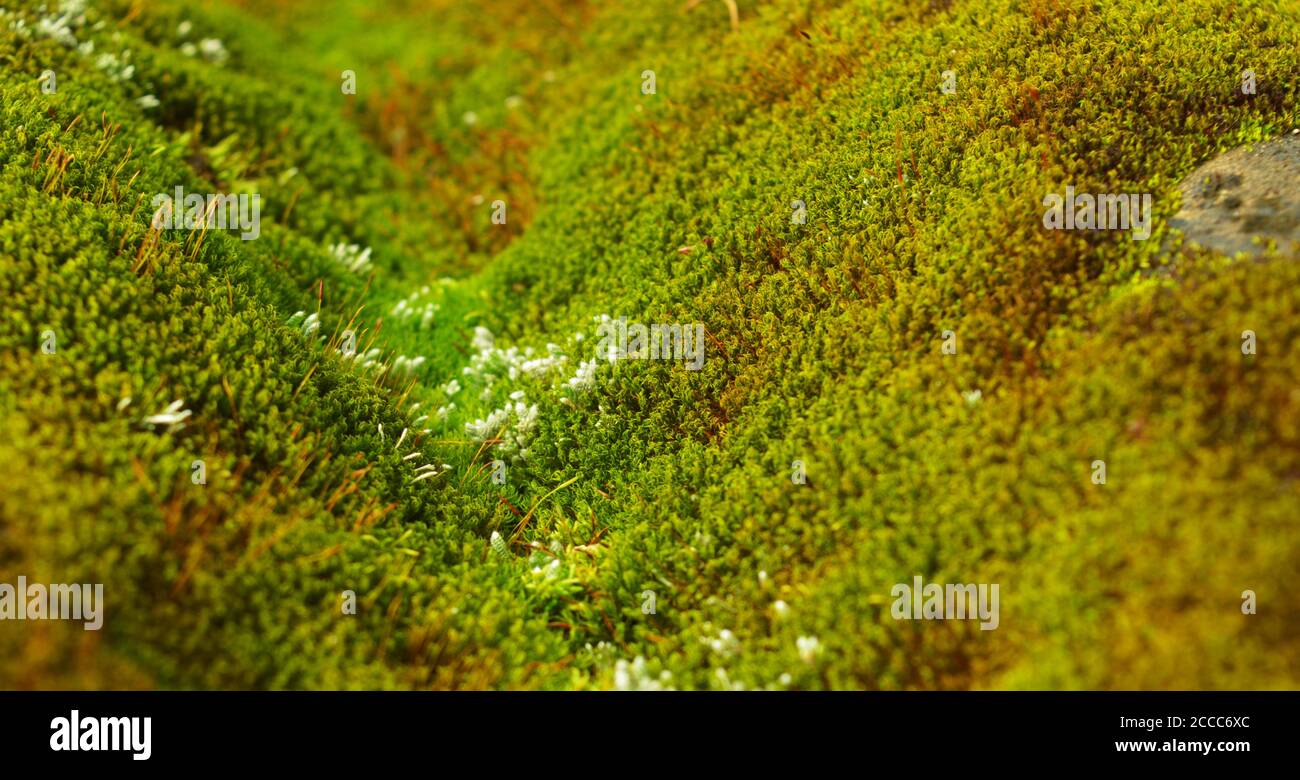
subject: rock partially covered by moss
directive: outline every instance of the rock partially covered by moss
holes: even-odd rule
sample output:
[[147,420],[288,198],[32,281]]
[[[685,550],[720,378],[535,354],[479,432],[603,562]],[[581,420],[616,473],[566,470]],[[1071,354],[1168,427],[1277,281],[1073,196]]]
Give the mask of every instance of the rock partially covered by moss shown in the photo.
[[1299,251],[1296,245],[1300,240],[1300,134],[1292,133],[1273,141],[1248,145],[1225,153],[1203,164],[1190,174],[1180,186],[1183,206],[1170,224],[1182,232],[1188,242],[1229,256],[1241,253],[1258,256],[1272,242],[1283,251]]

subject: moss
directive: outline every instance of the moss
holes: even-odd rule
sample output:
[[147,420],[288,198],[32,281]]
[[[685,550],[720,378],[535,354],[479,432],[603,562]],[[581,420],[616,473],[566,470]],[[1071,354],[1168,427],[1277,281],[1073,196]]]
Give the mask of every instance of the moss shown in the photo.
[[[1168,230],[1181,178],[1218,151],[1296,128],[1300,36],[1294,2],[956,2],[951,4],[776,2],[742,11],[734,32],[724,3],[504,5],[495,17],[454,2],[376,14],[360,2],[245,9],[103,3],[68,30],[92,55],[36,32],[40,3],[23,2],[0,21],[0,470],[0,579],[104,582],[109,616],[98,634],[61,623],[0,625],[0,682],[9,687],[868,688],[1282,688],[1298,684],[1297,617],[1286,586],[1297,574],[1297,267],[1290,249],[1253,264],[1181,249]],[[1042,196],[1064,188],[1154,194],[1153,239],[1042,229]],[[893,621],[889,589],[917,574],[929,581],[1001,583],[1003,616],[996,632],[967,623]],[[595,361],[600,316],[705,325],[708,358],[698,373],[672,361]],[[174,188],[261,196],[261,237],[151,229],[151,197]],[[176,430],[142,423],[178,399],[193,414]],[[370,248],[369,265],[349,270],[332,246]],[[220,39],[226,58],[182,51],[203,38]],[[103,52],[135,67],[129,79],[96,63]],[[1255,97],[1237,89],[1246,66],[1260,76]],[[1259,593],[1259,615],[1240,614],[1244,589]],[[1258,355],[1240,353],[1242,330],[1258,333]],[[359,74],[355,97],[339,90],[342,69]],[[1107,461],[1107,485],[1090,482],[1092,460]],[[58,92],[43,94],[39,74],[56,71]],[[956,71],[956,94],[939,91],[942,71]],[[492,223],[494,200],[507,202],[507,224]],[[941,350],[944,330],[958,334],[957,355]],[[345,330],[356,334],[359,356],[342,353]],[[206,485],[191,482],[192,461],[205,461]],[[655,94],[641,93],[645,69],[656,71]],[[39,349],[45,330],[58,336],[54,355]]]

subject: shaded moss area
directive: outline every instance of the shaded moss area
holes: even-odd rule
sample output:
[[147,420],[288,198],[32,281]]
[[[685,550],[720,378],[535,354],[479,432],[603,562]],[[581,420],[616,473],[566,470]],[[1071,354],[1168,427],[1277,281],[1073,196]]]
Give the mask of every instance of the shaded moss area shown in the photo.
[[[1300,684],[1300,605],[1289,589],[1300,573],[1300,294],[1300,263],[1287,246],[1249,262],[1182,248],[1166,223],[1179,209],[1179,181],[1215,153],[1297,128],[1300,36],[1295,2],[742,2],[736,31],[723,2],[434,4],[383,10],[341,0],[196,10],[178,3],[18,4],[0,22],[0,494],[0,581],[104,582],[104,630],[60,622],[0,622],[0,683],[6,687],[331,688],[1293,688]],[[1121,232],[1044,230],[1043,197],[1069,185],[1081,192],[1151,193],[1155,230],[1145,242]],[[597,348],[600,319],[704,324],[707,359],[698,372],[677,361],[604,361]],[[261,196],[261,236],[152,228],[152,197],[175,189]],[[891,587],[919,575],[929,582],[1000,584],[1001,623],[893,620]],[[177,426],[145,422],[180,400],[191,415]],[[1258,594],[1258,614],[1241,613],[1244,590]],[[1257,74],[1257,94],[1242,94],[1242,70]],[[341,91],[343,70],[357,74],[356,95]]]

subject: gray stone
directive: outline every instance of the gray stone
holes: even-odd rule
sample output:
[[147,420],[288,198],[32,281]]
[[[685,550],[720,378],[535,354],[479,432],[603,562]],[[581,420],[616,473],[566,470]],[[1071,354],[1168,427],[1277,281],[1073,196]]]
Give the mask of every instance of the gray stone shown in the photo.
[[1264,251],[1264,245],[1252,239],[1274,240],[1281,252],[1300,250],[1300,176],[1300,135],[1292,133],[1275,140],[1233,149],[1203,164],[1181,183],[1182,206],[1170,225],[1184,234],[1186,242],[1229,255],[1243,252],[1256,257]]

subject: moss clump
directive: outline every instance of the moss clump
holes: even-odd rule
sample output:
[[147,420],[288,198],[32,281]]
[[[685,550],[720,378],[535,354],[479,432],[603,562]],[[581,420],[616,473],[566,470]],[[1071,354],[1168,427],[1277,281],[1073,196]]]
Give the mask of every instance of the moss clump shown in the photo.
[[[1287,590],[1300,565],[1297,513],[1300,266],[1288,247],[1250,264],[1180,248],[1167,228],[1182,177],[1219,151],[1295,129],[1300,48],[1295,2],[1144,2],[773,3],[746,9],[733,31],[726,4],[506,5],[500,19],[452,2],[376,15],[352,0],[247,10],[23,2],[0,18],[0,453],[0,581],[104,582],[108,613],[101,633],[64,623],[0,624],[0,683],[12,687],[680,687],[684,688],[1295,687],[1300,679],[1297,609]],[[1043,230],[1041,198],[1069,184],[1081,191],[1152,193],[1157,229],[1144,243],[1117,233]],[[889,591],[917,574],[930,581],[1000,583],[1002,616],[996,632],[962,621],[894,621]],[[675,361],[603,361],[597,331],[605,319],[705,324],[709,357],[698,373]],[[151,198],[180,186],[191,192],[260,195],[260,238],[152,228]],[[145,422],[180,400],[190,415],[176,425]],[[1258,593],[1259,614],[1241,614],[1242,590]],[[1257,73],[1258,94],[1240,93],[1242,69]],[[357,73],[357,95],[340,90],[342,70]],[[1107,484],[1092,483],[1092,461],[1106,461]],[[1257,333],[1258,352],[1242,354],[1242,331]],[[41,91],[42,71],[57,74],[57,92]]]

